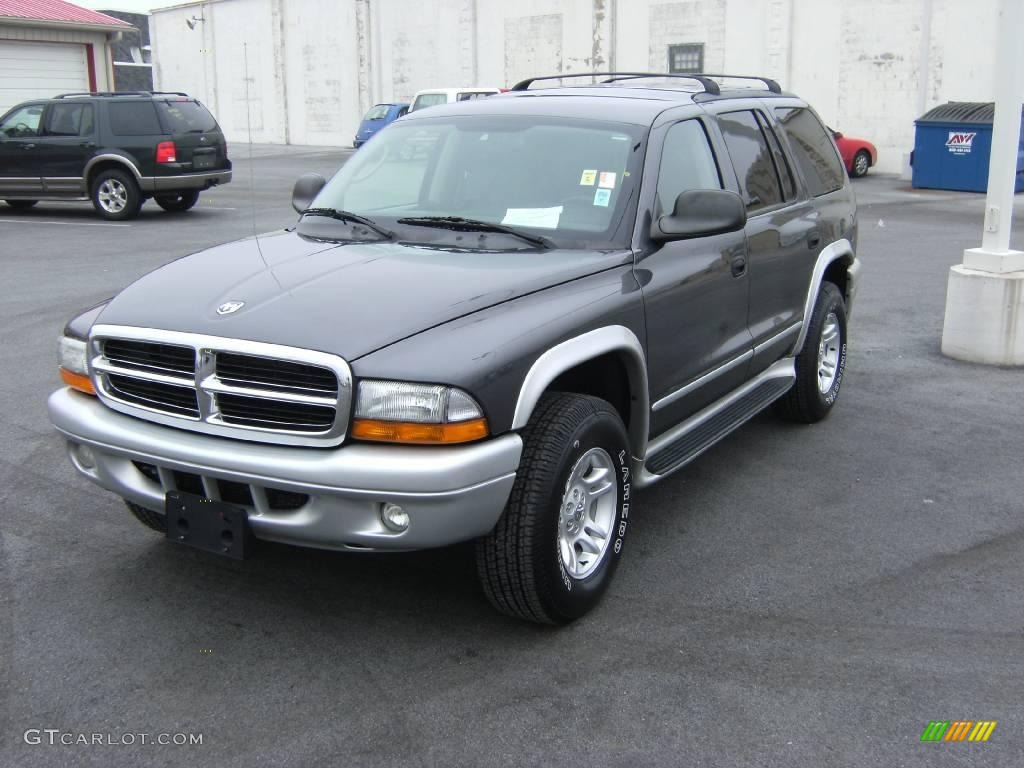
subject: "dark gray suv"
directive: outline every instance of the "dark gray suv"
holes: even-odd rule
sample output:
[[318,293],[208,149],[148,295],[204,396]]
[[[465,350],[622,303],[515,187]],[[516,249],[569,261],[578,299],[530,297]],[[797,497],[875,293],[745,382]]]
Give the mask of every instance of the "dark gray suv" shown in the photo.
[[817,423],[836,405],[847,358],[847,322],[858,279],[856,203],[835,146],[813,109],[769,80],[700,76],[675,77],[621,73],[590,75],[591,85],[545,88],[538,77],[501,96],[416,112],[384,129],[328,182],[310,175],[297,182],[293,202],[301,215],[295,227],[203,251],[160,268],[69,323],[60,342],[60,368],[67,386],[50,396],[49,412],[79,473],[124,498],[135,516],[173,541],[243,558],[255,538],[344,551],[412,550],[474,539],[482,588],[497,609],[528,620],[561,624],[585,614],[608,588],[637,508],[637,491],[671,474],[770,404],[788,418]]

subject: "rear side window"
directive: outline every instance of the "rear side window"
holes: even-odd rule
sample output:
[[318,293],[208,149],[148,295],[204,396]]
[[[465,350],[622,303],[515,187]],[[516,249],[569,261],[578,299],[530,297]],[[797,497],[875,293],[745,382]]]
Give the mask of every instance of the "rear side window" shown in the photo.
[[741,111],[719,115],[719,123],[739,181],[748,212],[753,212],[780,204],[784,200],[774,162],[765,136],[753,111]]
[[674,125],[668,130],[663,147],[657,187],[657,217],[673,212],[677,195],[687,191],[702,189],[722,189],[720,175],[704,128],[698,120],[688,120]]
[[456,98],[457,101],[461,101],[474,100],[488,97],[494,94],[490,91],[475,92],[477,91],[462,91],[457,93]]
[[181,100],[183,101],[159,101],[155,102],[163,124],[172,133],[203,133],[216,130],[217,124],[212,114],[201,104],[195,101]]
[[84,103],[62,103],[51,105],[47,115],[44,135],[53,136],[91,136],[94,128],[93,105]]
[[806,181],[811,196],[820,196],[842,188],[845,174],[832,140],[819,120],[810,110],[803,108],[776,108],[775,112],[778,120],[787,136],[797,165]]
[[770,147],[773,159],[775,163],[776,171],[781,183],[784,200],[788,202],[796,198],[796,189],[795,182],[789,162],[781,148],[778,137],[764,114],[759,111],[755,113]]
[[152,102],[148,101],[134,101],[132,102],[111,102],[108,107],[111,129],[114,134],[120,136],[146,136],[164,133],[158,121]]
[[447,94],[439,93],[441,94],[422,94],[417,96],[410,110],[413,111],[428,107],[447,103]]

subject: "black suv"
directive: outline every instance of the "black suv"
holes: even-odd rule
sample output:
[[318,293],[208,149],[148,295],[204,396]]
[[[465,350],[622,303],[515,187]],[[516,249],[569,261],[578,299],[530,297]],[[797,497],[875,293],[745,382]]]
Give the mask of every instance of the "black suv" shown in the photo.
[[[837,402],[847,360],[847,323],[859,272],[855,200],[835,144],[809,105],[766,79],[762,88],[726,89],[724,76],[687,75],[660,86],[631,74],[604,75],[604,84],[539,89],[527,80],[503,95],[416,111],[384,128],[327,182],[314,174],[299,179],[292,200],[301,215],[297,225],[174,260],[69,322],[60,344],[61,389],[49,398],[49,412],[80,474],[127,500],[136,518],[177,542],[241,558],[250,538],[352,552],[413,550],[476,539],[479,578],[488,597],[502,611],[532,621],[561,623],[584,614],[607,588],[643,502],[637,490],[667,477],[772,403],[789,419],[810,423],[824,419]],[[765,493],[786,493],[783,479]]]
[[120,220],[136,217],[144,201],[151,197],[165,210],[175,212],[192,208],[202,190],[231,181],[232,172],[224,136],[212,114],[199,102],[183,93],[153,92],[93,93],[68,94],[19,104],[0,117],[0,198],[14,209],[27,209],[41,200],[89,200],[105,219]]

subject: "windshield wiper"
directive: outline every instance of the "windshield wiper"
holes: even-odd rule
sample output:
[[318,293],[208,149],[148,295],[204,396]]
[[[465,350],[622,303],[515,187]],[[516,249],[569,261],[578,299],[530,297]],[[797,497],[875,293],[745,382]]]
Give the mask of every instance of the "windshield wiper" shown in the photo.
[[394,233],[378,225],[370,219],[356,214],[333,208],[319,207],[317,208],[308,208],[301,211],[301,215],[319,216],[328,217],[352,224],[358,224],[374,232],[384,238],[390,240],[395,238]]
[[454,216],[428,216],[426,217],[412,217],[398,219],[397,223],[418,226],[441,228],[457,231],[474,231],[504,234],[517,237],[538,247],[549,249],[558,247],[547,237],[530,235],[508,226],[486,221]]

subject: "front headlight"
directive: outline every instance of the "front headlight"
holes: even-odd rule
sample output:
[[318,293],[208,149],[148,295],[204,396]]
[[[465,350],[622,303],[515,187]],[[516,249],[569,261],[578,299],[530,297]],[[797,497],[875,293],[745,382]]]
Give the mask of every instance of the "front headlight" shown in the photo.
[[90,395],[96,394],[88,375],[87,354],[87,342],[81,339],[63,335],[59,340],[58,353],[58,362],[60,374],[65,384],[72,388]]
[[481,408],[471,396],[460,390],[452,387],[383,380],[361,380],[358,386],[354,419],[351,432],[355,439],[418,444],[449,444],[466,442],[483,438],[489,434],[488,424]]

